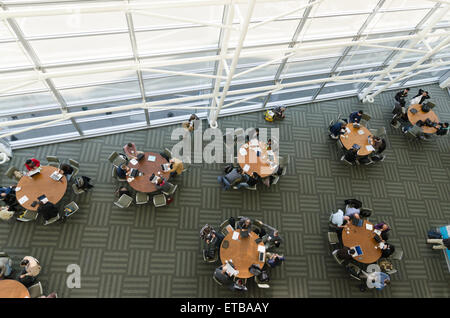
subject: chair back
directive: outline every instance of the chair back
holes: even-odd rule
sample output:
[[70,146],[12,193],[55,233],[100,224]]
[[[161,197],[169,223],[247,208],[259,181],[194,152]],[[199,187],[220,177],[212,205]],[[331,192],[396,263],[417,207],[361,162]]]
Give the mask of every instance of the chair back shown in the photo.
[[165,148],[163,152],[170,160],[172,157],[172,152],[167,148]]
[[80,194],[84,193],[86,191],[77,187],[79,186],[75,185],[77,184],[72,184],[72,188],[75,194],[79,195]]
[[379,137],[383,137],[387,135],[386,129],[385,127],[381,127],[377,129],[376,132],[376,136]]
[[59,220],[60,218],[59,214],[54,217],[48,220],[43,224],[45,225],[49,225]]
[[38,215],[37,211],[32,211],[26,210],[21,216],[17,217],[16,221],[26,222],[33,221],[37,219]]
[[72,215],[76,212],[79,211],[79,208],[75,201],[74,203],[74,201],[71,202],[65,206],[65,217],[68,217]]
[[143,204],[147,203],[149,198],[148,195],[148,194],[141,192],[137,192],[136,195],[136,204]]
[[130,206],[133,201],[133,199],[129,196],[126,194],[122,194],[118,201],[114,202],[115,204],[121,208],[126,208]]
[[8,178],[15,179],[18,181],[21,179],[15,177],[14,173],[17,171],[20,171],[14,166],[10,166],[12,167],[9,167],[7,171],[6,170],[5,174]]
[[279,166],[282,168],[286,167],[289,163],[290,162],[290,158],[288,154],[287,156],[279,156]]
[[79,167],[80,165],[79,164],[76,160],[72,159],[69,159],[69,162],[72,167],[80,168]]
[[46,156],[47,162],[48,160],[48,165],[51,166],[59,168],[60,164],[60,162],[58,158],[59,157],[53,156]]
[[361,119],[365,121],[369,121],[371,118],[371,116],[369,114],[363,113],[361,117]]
[[43,291],[42,286],[40,282],[37,283],[29,287],[28,290],[31,298],[38,298],[43,295]]
[[166,197],[164,194],[161,194],[153,196],[153,202],[155,207],[159,207],[164,206],[167,204]]
[[339,258],[337,255],[338,250],[337,249],[333,251],[332,254],[333,257],[338,264],[341,265],[343,264],[344,260]]

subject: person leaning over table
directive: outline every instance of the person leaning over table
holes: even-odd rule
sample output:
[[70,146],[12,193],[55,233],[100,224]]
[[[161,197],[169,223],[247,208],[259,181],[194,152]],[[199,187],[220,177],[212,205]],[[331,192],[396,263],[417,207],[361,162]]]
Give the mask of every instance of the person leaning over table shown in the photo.
[[334,139],[338,139],[340,135],[344,135],[346,131],[345,130],[345,123],[341,121],[339,121],[334,124],[335,125],[330,126],[329,131],[330,129],[330,137]]
[[128,159],[133,159],[137,158],[137,155],[144,152],[142,152],[137,150],[136,146],[134,143],[130,142],[123,147],[123,149]]
[[388,233],[390,230],[390,229],[389,225],[383,222],[379,223],[374,226],[374,229],[381,231],[381,235],[380,235],[383,240],[386,241],[388,240]]
[[227,190],[230,189],[233,184],[236,184],[241,182],[243,178],[243,171],[241,167],[236,167],[230,172],[224,176],[218,176],[217,180],[222,186],[223,190]]
[[386,242],[383,239],[384,247],[382,249],[382,256],[383,258],[387,258],[394,253],[395,249],[395,246]]
[[354,112],[350,114],[349,119],[349,123],[360,123],[361,119],[362,119],[363,111],[361,110]]
[[34,158],[33,158],[26,160],[25,165],[25,166],[29,172],[30,171],[33,170],[39,167],[40,167],[40,161]]
[[170,191],[171,187],[172,184],[167,181],[166,180],[164,177],[159,176],[157,177],[156,188],[159,190],[167,193],[168,192]]
[[121,164],[123,165],[118,166],[116,170],[117,172],[117,176],[122,179],[124,179],[126,178],[128,174],[131,170],[126,164]]
[[350,149],[345,151],[345,153],[344,158],[349,162],[354,165],[357,159],[358,155],[358,149],[357,149],[353,147]]
[[343,247],[337,251],[337,256],[341,259],[347,261],[353,260],[354,258],[353,254],[354,255],[356,251],[353,249],[348,248],[348,247],[345,246]]
[[25,256],[21,262],[19,266],[24,267],[21,273],[18,278],[18,281],[28,288],[29,287],[34,283],[35,279],[39,274],[41,270],[41,267],[38,260],[35,258],[31,256]]
[[265,245],[267,250],[273,247],[274,247],[278,248],[281,244],[283,240],[279,234],[278,230],[273,230],[273,232],[265,236],[264,235],[263,242]]
[[70,180],[72,175],[74,171],[73,167],[67,164],[64,163],[60,165],[59,173],[65,175],[68,181]]
[[248,218],[243,218],[239,220],[236,226],[238,230],[239,229],[244,230],[249,230],[251,227],[251,220]]
[[170,176],[170,177],[174,177],[178,175],[181,175],[184,168],[182,160],[173,157],[173,158],[169,160],[170,165],[171,169],[169,170]]

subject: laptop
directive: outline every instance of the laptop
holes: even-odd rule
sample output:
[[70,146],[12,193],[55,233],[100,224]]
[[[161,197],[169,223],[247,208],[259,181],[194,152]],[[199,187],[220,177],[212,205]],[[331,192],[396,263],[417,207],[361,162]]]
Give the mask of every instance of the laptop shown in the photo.
[[141,153],[137,155],[136,160],[138,161],[142,160],[145,156],[145,154]]
[[41,171],[40,167],[38,168],[37,168],[28,172],[28,176],[30,176],[30,177],[40,173],[40,169]]
[[164,172],[166,172],[170,170],[170,165],[171,167],[170,163],[165,163],[167,164],[162,164],[161,167]]
[[245,238],[249,237],[249,232],[248,230],[246,231],[241,231],[240,234],[241,238]]
[[363,255],[363,254],[362,250],[360,246],[355,246],[354,248],[357,254],[357,256]]
[[135,169],[132,169],[130,175],[132,177],[134,177],[139,176],[139,170]]

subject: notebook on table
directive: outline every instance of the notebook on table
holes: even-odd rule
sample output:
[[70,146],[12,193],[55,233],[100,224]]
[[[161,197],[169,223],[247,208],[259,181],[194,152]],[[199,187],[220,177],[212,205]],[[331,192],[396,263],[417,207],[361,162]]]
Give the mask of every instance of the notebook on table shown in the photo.
[[164,172],[166,172],[170,170],[170,163],[165,163],[167,164],[162,164],[161,167]]
[[64,176],[56,171],[54,172],[49,176],[54,180],[57,181],[62,180],[60,179]]
[[148,156],[148,161],[154,162],[156,159],[156,157],[151,155]]
[[40,173],[40,169],[41,171],[40,166],[39,168],[32,170],[28,172],[28,176],[30,176],[30,177]]

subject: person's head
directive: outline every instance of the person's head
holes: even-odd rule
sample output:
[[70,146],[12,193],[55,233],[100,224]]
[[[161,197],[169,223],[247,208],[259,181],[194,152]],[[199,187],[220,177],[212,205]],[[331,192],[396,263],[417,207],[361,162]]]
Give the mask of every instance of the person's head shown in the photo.
[[174,163],[175,161],[173,158],[169,160],[169,163]]
[[388,224],[384,223],[381,228],[382,231],[386,231],[390,229],[389,228]]
[[245,218],[244,221],[244,225],[249,226],[250,226],[251,222],[252,221],[248,218]]
[[269,139],[268,140],[267,144],[270,145],[271,145],[272,141],[273,140]]
[[410,88],[405,88],[404,90],[405,92],[409,92]]
[[34,166],[35,166],[34,162],[30,159],[27,159],[25,163],[29,166],[33,167]]
[[445,128],[449,127],[449,123],[448,122],[444,122],[446,123],[443,123],[443,127]]
[[255,128],[256,133],[259,134],[259,128]]
[[274,236],[278,236],[279,234],[278,230],[275,230],[273,234]]
[[27,266],[29,263],[29,261],[25,259],[21,261],[20,266]]
[[127,171],[128,169],[127,165],[126,164],[122,164],[120,167],[121,169]]
[[358,113],[360,116],[363,115],[363,110],[359,110]]
[[6,197],[6,193],[1,193],[0,195],[3,199],[4,198]]
[[163,183],[163,179],[160,177],[158,177],[157,180],[157,184],[159,185]]
[[237,167],[236,170],[238,173],[242,174],[243,173],[243,169],[241,167]]
[[133,144],[130,142],[126,145],[131,148],[132,146],[133,148]]
[[62,165],[61,163],[60,169],[64,171],[67,171],[71,169],[71,167],[67,164],[63,163]]
[[284,106],[283,107],[282,105],[281,110],[283,113],[286,109],[286,107]]
[[428,96],[428,92],[426,91],[425,90],[422,94],[422,96]]
[[354,255],[356,253],[355,249],[350,249],[349,252],[350,255]]
[[374,137],[374,141],[378,142],[381,141],[381,138],[376,136]]

